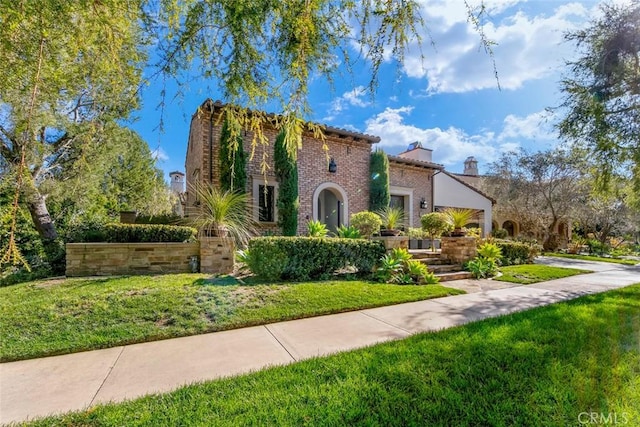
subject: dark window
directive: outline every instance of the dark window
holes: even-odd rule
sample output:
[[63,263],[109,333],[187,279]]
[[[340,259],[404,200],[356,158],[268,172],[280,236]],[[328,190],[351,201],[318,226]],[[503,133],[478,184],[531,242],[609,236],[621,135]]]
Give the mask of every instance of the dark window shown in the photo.
[[259,192],[258,196],[259,200],[259,222],[274,222],[275,211],[274,194],[274,186],[259,185]]
[[404,211],[405,209],[405,198],[406,197],[402,196],[391,195],[390,197],[390,201],[389,206],[399,208]]

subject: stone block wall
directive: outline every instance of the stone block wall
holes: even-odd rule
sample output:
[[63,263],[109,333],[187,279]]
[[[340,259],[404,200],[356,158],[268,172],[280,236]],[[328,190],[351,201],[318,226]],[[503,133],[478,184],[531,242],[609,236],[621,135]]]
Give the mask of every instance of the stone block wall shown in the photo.
[[452,263],[461,265],[477,256],[476,241],[474,237],[441,237],[441,257],[448,260]]
[[202,237],[200,240],[200,272],[210,274],[229,274],[233,272],[234,266],[235,249],[232,241],[226,239],[215,237]]
[[67,277],[120,275],[139,274],[180,273],[191,272],[191,257],[200,255],[200,247],[199,242],[193,243],[70,243],[66,245],[66,273]]
[[375,236],[370,239],[380,241],[384,244],[386,250],[389,251],[396,248],[403,249],[409,249],[409,237],[405,236]]

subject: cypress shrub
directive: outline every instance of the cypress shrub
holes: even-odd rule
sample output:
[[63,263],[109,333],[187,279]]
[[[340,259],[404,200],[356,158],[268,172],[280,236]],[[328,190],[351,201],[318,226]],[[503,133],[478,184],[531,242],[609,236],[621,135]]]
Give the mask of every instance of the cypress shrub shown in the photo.
[[228,123],[225,119],[222,126],[219,147],[220,187],[222,191],[236,191],[246,193],[247,174],[246,176],[246,154],[243,147],[243,139],[239,135],[237,138],[237,145],[232,151],[231,142],[231,133],[228,127]]
[[376,212],[381,210],[389,206],[390,199],[389,186],[389,161],[385,152],[377,148],[371,155],[370,160],[370,196],[369,211]]
[[298,172],[296,160],[291,157],[284,144],[285,136],[285,132],[280,132],[277,137],[274,146],[274,167],[276,176],[279,182],[279,188],[277,200],[278,216],[278,224],[284,236],[295,236],[297,232],[298,222],[299,199],[298,194]]

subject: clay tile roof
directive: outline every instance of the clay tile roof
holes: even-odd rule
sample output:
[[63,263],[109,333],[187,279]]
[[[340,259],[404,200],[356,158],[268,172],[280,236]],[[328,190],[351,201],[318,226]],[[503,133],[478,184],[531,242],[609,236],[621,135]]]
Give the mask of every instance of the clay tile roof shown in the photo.
[[402,164],[432,169],[440,170],[444,170],[444,166],[440,164],[429,162],[421,161],[413,159],[409,159],[397,156],[387,155],[390,163]]
[[[323,124],[316,123],[324,128],[325,134],[332,134],[341,137],[351,137],[355,139],[360,139],[372,144],[380,141],[380,137],[335,127],[330,126]],[[219,100],[214,101],[209,98],[201,104],[201,108],[206,108],[211,111],[213,109],[224,107],[226,104]],[[277,116],[273,113],[268,113],[269,116]]]

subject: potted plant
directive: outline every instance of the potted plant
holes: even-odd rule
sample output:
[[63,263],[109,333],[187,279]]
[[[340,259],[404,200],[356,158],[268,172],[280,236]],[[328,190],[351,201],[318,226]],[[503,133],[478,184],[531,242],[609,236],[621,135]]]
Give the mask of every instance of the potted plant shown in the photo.
[[465,208],[447,208],[442,212],[445,216],[453,228],[451,235],[454,237],[459,237],[467,235],[463,228],[472,221],[476,214],[476,210]]
[[376,212],[381,219],[383,228],[380,232],[380,236],[396,236],[400,234],[401,230],[396,227],[403,223],[404,219],[404,212],[401,208],[389,206],[377,212]]
[[446,231],[449,226],[448,221],[444,214],[437,212],[431,212],[433,213],[426,214],[421,217],[422,230],[430,236],[431,242],[431,248],[434,252],[436,248],[436,238],[440,237],[441,234]]
[[249,208],[249,196],[245,193],[230,191],[222,191],[212,186],[198,186],[194,187],[200,202],[199,209],[195,216],[187,218],[188,222],[198,228],[202,236],[228,238],[233,240],[237,247],[244,247],[252,236],[256,235],[256,229]]
[[422,249],[422,242],[425,234],[421,228],[408,228],[407,233],[408,238],[409,236],[409,249]]

